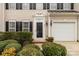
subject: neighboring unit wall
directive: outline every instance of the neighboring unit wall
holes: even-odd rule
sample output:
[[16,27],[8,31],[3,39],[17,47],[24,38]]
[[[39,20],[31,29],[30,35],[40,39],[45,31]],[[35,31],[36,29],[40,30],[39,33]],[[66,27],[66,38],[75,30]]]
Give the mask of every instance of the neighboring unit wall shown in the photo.
[[0,32],[6,31],[5,30],[5,26],[4,28],[5,23],[4,22],[4,4],[2,3],[0,3]]
[[79,11],[79,3],[74,3],[74,9],[75,11]]

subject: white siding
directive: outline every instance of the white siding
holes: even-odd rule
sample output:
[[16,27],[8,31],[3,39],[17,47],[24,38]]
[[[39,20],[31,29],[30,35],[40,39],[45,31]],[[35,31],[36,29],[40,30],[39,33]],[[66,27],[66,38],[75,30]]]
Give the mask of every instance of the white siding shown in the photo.
[[50,3],[50,10],[57,10],[57,3]]
[[39,10],[43,10],[43,3],[36,3],[36,9]]

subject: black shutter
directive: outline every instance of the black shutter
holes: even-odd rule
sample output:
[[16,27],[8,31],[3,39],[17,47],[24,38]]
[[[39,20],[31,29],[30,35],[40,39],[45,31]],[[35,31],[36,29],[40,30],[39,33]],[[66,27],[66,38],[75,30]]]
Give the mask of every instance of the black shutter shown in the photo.
[[30,22],[30,32],[33,32],[33,22]]
[[47,9],[50,9],[50,5],[51,4],[47,3]]
[[71,9],[74,9],[74,3],[71,3]]
[[22,3],[20,3],[20,9],[22,9]]
[[7,2],[5,5],[5,9],[9,9],[9,6]]
[[6,20],[5,29],[6,32],[9,31],[9,22],[7,21]]
[[59,9],[59,3],[57,3],[57,9]]
[[20,31],[22,31],[22,22],[20,22]]
[[61,3],[61,9],[63,9],[63,3]]
[[36,10],[36,3],[33,3],[33,9]]
[[22,31],[22,22],[16,22],[16,31]]
[[43,3],[43,10],[47,9],[46,8],[46,3]]
[[30,3],[30,10],[32,10],[32,3]]

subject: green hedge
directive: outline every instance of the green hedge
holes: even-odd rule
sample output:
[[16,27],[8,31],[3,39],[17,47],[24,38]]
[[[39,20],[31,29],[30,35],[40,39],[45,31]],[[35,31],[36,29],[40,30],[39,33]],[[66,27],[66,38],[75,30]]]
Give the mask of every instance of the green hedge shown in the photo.
[[0,32],[0,36],[1,40],[3,40],[14,39],[15,37],[15,33],[13,32]]
[[32,42],[32,33],[30,32],[16,32],[16,38],[15,39],[17,40],[22,44],[26,41],[30,43]]
[[15,43],[19,43],[18,42],[17,40],[9,39],[7,40],[3,40],[8,44]]
[[29,47],[31,48],[26,48],[21,50],[17,55],[20,56],[43,56],[42,52],[39,50],[35,48]]
[[0,32],[0,40],[3,40],[14,39],[21,43],[23,46],[23,44],[26,40],[28,43],[31,43],[33,39],[32,38],[32,33],[30,32]]
[[43,51],[42,51],[45,56],[65,56],[67,53],[67,51],[65,47],[59,44],[54,43],[50,42],[48,42],[42,45],[42,47]]
[[35,48],[39,50],[41,49],[36,45],[32,44],[28,44],[24,46],[23,49],[33,47],[31,48]]
[[5,47],[7,44],[8,43],[4,41],[0,41],[0,52],[2,52]]
[[6,45],[5,49],[14,47],[15,49],[16,47],[16,51],[20,51],[21,47],[21,44],[17,43],[12,43],[7,45]]

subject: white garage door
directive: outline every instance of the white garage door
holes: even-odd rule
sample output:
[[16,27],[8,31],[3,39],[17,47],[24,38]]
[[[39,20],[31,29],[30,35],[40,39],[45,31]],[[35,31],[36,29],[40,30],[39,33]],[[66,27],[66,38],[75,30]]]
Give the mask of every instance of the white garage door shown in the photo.
[[76,35],[77,37],[76,30],[77,32],[75,25],[76,27],[76,23],[74,22],[55,22],[54,21],[52,30],[53,32],[53,36],[56,42],[57,41],[75,41],[76,39]]

